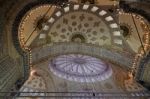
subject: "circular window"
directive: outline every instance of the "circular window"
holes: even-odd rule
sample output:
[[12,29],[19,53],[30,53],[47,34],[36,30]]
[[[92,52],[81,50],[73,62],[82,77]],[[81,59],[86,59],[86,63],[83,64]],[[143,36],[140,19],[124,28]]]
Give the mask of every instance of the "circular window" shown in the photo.
[[85,55],[75,54],[70,54],[68,55],[61,55],[53,59],[50,64],[49,67],[51,71],[52,72],[57,76],[71,81],[82,82],[91,82],[100,81],[104,80],[108,78],[112,75],[112,70],[110,66],[102,61],[100,59]]
[[85,37],[83,35],[79,34],[76,34],[72,36],[71,40],[72,42],[85,43]]
[[120,28],[122,31],[123,36],[126,37],[130,36],[131,35],[130,31],[131,31],[129,27],[124,25],[121,25]]

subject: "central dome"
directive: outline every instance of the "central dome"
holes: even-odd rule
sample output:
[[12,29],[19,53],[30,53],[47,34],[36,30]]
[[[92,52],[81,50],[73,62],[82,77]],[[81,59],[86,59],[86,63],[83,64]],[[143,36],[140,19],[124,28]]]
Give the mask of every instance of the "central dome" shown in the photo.
[[110,66],[99,59],[97,58],[85,55],[75,54],[71,54],[67,55],[62,55],[58,56],[52,60],[49,66],[50,70],[56,75],[60,77],[71,81],[84,82],[92,82],[104,80],[110,77],[112,73],[112,70]]
[[75,64],[80,65],[87,63],[86,62],[86,60],[85,59],[78,57],[80,58],[77,58],[73,60]]

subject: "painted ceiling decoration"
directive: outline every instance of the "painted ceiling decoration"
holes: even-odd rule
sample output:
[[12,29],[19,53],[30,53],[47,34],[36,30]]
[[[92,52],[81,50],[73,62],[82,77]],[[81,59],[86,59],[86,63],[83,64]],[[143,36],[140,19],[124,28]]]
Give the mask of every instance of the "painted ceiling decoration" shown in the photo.
[[[27,45],[27,47],[31,45],[31,44],[38,35],[47,20],[51,15],[54,11],[57,6],[56,6],[49,4],[41,4],[43,5],[39,5],[34,7],[25,14],[20,23],[18,31],[18,35],[20,43],[20,44],[22,47],[23,49],[25,45],[26,47]],[[45,13],[50,9],[48,8],[52,8],[50,10],[45,17],[43,17]]]
[[[35,31],[34,35],[31,35],[31,37],[35,37],[38,36],[38,40],[36,37],[36,41],[41,40],[41,45],[46,42],[50,42],[50,43],[57,42],[68,42],[73,41],[71,42],[87,43],[101,45],[101,46],[106,45],[113,45],[111,44],[120,45],[118,46],[123,45],[122,36],[121,32],[120,31],[120,27],[123,30],[123,36],[125,37],[129,36],[131,37],[127,40],[127,43],[132,47],[135,52],[139,52],[144,48],[141,48],[141,44],[138,42],[136,37],[132,30],[136,27],[132,25],[134,24],[128,24],[123,22],[121,22],[125,24],[119,27],[115,20],[107,10],[98,6],[85,4],[83,5],[75,4],[71,4],[61,9],[52,9],[54,13],[48,16],[44,19],[42,19],[42,15],[37,13],[40,11],[46,10],[46,9],[50,8],[50,5],[45,5],[34,8],[26,14],[26,15],[23,19],[20,25],[19,30],[21,41],[26,38],[26,42],[30,36],[30,33],[28,36],[29,31],[27,30],[32,30],[37,25],[38,29]],[[141,34],[141,38],[147,38],[147,35]],[[23,28],[29,24],[27,23],[34,23],[26,28]],[[23,39],[22,33],[26,33],[27,35]],[[137,27],[142,25],[138,24],[140,20],[137,19]],[[31,44],[34,39],[33,39],[28,41],[30,41]],[[143,30],[139,32],[143,33]],[[43,30],[40,32],[41,28]],[[28,19],[32,19],[33,20],[28,20]],[[41,13],[44,14],[44,13],[45,12]],[[131,17],[132,21],[134,18],[132,19]]]
[[120,26],[121,31],[124,38],[128,39],[130,37],[132,30],[131,26],[125,23],[121,23]]
[[69,39],[74,35],[80,34],[83,36],[84,36],[86,42],[84,43],[88,43],[100,45],[109,45],[113,44],[119,46],[123,45],[122,36],[120,32],[120,29],[118,25],[115,20],[108,11],[97,6],[90,5],[86,4],[84,5],[74,4],[70,4],[70,5],[65,7],[62,9],[57,9],[53,14],[48,20],[48,21],[45,25],[40,33],[39,38],[42,36],[44,39],[48,33],[49,36],[51,36],[51,41],[54,42],[68,42],[72,39]]
[[76,34],[72,36],[71,39],[72,42],[83,43],[87,42],[85,41],[85,37],[81,34]]
[[[47,90],[46,89],[45,79],[36,73],[32,73],[29,78],[24,84],[21,88],[20,91],[25,93],[21,93],[20,96],[43,96],[46,94],[42,93],[39,92],[43,92]],[[26,93],[27,92],[29,93]]]
[[[120,11],[119,14],[120,14],[119,17],[121,19],[119,19],[121,23],[128,23],[126,24],[130,23],[130,25],[132,28],[132,30],[130,38],[127,40],[126,40],[130,47],[135,53],[136,51],[136,54],[134,58],[132,66],[131,65],[132,71],[133,75],[134,73],[139,80],[139,76],[140,72],[142,74],[141,68],[139,64],[139,60],[140,62],[142,58],[143,60],[143,57],[147,56],[149,52],[149,46],[150,42],[149,37],[150,34],[147,20],[146,20],[141,16],[137,14],[133,13],[126,13],[122,11]],[[143,65],[142,68],[144,68]]]
[[[124,29],[124,31],[126,26],[126,32],[127,31],[129,31],[129,35],[127,37],[123,37],[126,39],[126,42],[132,50],[136,53],[138,53],[138,52],[140,48],[141,46],[142,48],[142,44],[145,46],[146,48],[145,44],[148,44],[149,42],[149,32],[143,28],[147,27],[146,22],[142,16],[132,13],[127,13],[120,11],[119,14],[119,19],[120,29],[124,27],[122,27],[120,26],[125,26]],[[141,39],[141,41],[140,43],[140,39]],[[123,32],[122,29],[121,31]],[[138,37],[140,36],[140,38]],[[144,38],[146,39],[143,39]],[[141,45],[141,43],[142,42],[142,43]]]
[[101,60],[97,58],[85,55],[77,54],[69,54],[67,55],[62,55],[58,56],[51,61],[49,65],[49,67],[50,71],[54,73],[57,76],[61,78],[66,79],[71,81],[82,82],[90,82],[101,81],[107,79],[112,75],[112,71],[111,67],[107,64],[105,63]]
[[[22,92],[30,92],[28,93],[21,93],[17,95],[24,96],[48,96],[50,93],[38,93],[39,92],[56,92],[56,93],[63,92],[79,92],[79,93],[84,91],[91,92],[92,97],[95,96],[101,95],[101,93],[97,94],[94,92],[108,92],[109,97],[111,92],[119,92],[119,96],[123,93],[135,91],[135,94],[130,93],[130,95],[134,96],[143,96],[144,92],[143,93],[144,88],[142,86],[138,86],[135,81],[133,84],[134,77],[136,76],[135,71],[134,71],[129,74],[126,72],[130,69],[131,71],[135,69],[134,65],[137,63],[139,64],[140,60],[133,60],[133,56],[128,51],[124,52],[124,49],[120,51],[119,49],[103,47],[103,46],[108,45],[124,46],[128,42],[124,42],[124,38],[127,40],[131,38],[135,40],[134,44],[140,49],[139,52],[143,49],[136,41],[136,37],[131,35],[137,34],[132,32],[135,28],[130,22],[129,20],[129,24],[122,22],[121,26],[118,25],[115,19],[109,12],[113,12],[114,11],[98,6],[94,5],[82,4],[65,4],[61,9],[55,7],[45,18],[42,18],[43,14],[45,14],[44,10],[45,11],[51,7],[51,5],[41,5],[36,7],[32,9],[23,17],[18,30],[21,43],[26,46],[31,47],[30,45],[35,45],[34,41],[42,45],[29,52],[25,57],[29,57],[29,60],[19,61],[26,65],[30,65],[30,70],[31,74],[28,80],[24,84],[20,90]],[[147,39],[148,34],[144,34],[140,34],[144,41],[147,45],[149,39]],[[142,27],[143,30],[145,29],[145,24],[138,24],[139,20],[136,20],[136,24]],[[95,1],[96,0],[81,0],[85,2]],[[43,69],[43,72],[35,70],[38,69]],[[33,29],[35,29],[33,35],[31,34]],[[99,56],[103,59],[95,58]],[[24,72],[29,71],[24,68]],[[106,59],[107,63],[102,60]],[[73,94],[68,93],[71,97]],[[53,93],[53,95],[57,96],[57,94]],[[86,44],[79,44],[81,43],[88,43]],[[38,71],[40,74],[42,75],[38,75]],[[100,46],[95,46],[95,44]],[[35,72],[33,74],[33,69]],[[38,92],[36,93],[31,93],[33,92]],[[143,33],[143,31],[139,32]],[[136,91],[140,90],[140,92]]]

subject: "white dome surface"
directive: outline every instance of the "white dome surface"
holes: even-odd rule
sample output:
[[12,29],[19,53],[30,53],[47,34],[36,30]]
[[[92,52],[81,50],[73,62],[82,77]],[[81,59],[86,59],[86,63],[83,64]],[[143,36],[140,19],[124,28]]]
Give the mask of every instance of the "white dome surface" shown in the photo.
[[52,61],[49,66],[50,70],[57,76],[71,81],[84,82],[91,82],[100,81],[104,80],[108,78],[112,75],[112,70],[110,66],[102,61],[100,59],[85,55],[77,54],[71,54],[67,55],[61,55],[52,60]]

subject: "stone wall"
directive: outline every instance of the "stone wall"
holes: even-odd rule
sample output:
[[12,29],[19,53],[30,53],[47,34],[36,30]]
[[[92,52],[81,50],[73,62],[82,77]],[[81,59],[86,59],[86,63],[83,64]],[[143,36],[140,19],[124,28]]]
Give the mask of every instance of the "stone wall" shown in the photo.
[[[0,6],[1,4],[0,13],[1,11],[0,20],[0,92],[3,91],[10,91],[13,85],[14,86],[16,81],[24,76],[24,70],[23,66],[22,55],[21,56],[15,48],[14,43],[13,41],[12,43],[12,23],[14,22],[14,18],[15,18],[19,10],[25,5],[24,2],[28,0],[21,1],[23,0],[2,0]],[[26,4],[28,3],[27,1]]]
[[144,71],[143,77],[143,81],[145,81],[145,82],[150,84],[150,60],[147,65],[146,63],[146,65]]
[[12,84],[14,84],[20,76],[19,75],[20,73],[18,71],[18,67],[15,61],[11,57],[7,56],[5,57],[1,60],[0,61],[0,91],[8,91],[12,86]]

